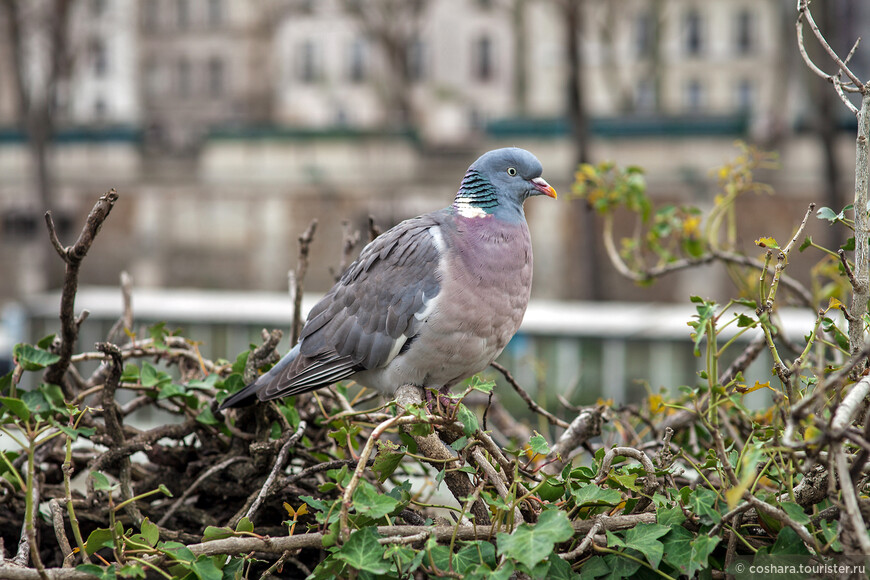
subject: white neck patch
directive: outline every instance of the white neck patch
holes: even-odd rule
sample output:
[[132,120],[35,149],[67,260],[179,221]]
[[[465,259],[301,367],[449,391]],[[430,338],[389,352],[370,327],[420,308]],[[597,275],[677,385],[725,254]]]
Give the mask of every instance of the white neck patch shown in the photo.
[[483,218],[491,216],[484,209],[473,205],[463,198],[457,198],[454,203],[455,206],[460,216],[467,218]]

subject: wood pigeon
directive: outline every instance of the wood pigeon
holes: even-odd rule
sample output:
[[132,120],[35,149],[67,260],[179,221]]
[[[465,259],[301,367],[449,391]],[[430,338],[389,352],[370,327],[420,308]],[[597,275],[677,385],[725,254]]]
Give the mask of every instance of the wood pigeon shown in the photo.
[[485,153],[468,168],[452,206],[401,222],[369,243],[332,289],[312,308],[297,345],[270,370],[222,403],[221,409],[300,394],[349,378],[391,397],[402,384],[437,388],[443,393],[460,381],[484,370],[497,357],[518,329],[529,301],[532,279],[532,244],[522,205],[529,196],[545,195],[556,199],[556,191],[541,177],[542,165],[534,155],[520,148],[504,148]]

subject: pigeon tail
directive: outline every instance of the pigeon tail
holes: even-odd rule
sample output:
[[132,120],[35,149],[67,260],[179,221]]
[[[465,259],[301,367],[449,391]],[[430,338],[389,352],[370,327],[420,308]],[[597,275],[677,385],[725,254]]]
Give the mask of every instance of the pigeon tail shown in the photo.
[[294,361],[299,354],[300,346],[298,343],[294,348],[277,363],[270,370],[259,377],[253,382],[224,400],[218,410],[224,410],[228,408],[233,408],[249,406],[257,402],[258,398],[258,392],[265,387],[289,364]]

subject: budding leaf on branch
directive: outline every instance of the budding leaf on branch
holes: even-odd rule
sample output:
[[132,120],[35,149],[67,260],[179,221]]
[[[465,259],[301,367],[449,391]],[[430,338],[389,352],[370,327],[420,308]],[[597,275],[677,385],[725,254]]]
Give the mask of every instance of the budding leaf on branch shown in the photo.
[[529,442],[529,446],[533,454],[547,456],[550,452],[550,448],[546,440],[542,435],[535,431]]

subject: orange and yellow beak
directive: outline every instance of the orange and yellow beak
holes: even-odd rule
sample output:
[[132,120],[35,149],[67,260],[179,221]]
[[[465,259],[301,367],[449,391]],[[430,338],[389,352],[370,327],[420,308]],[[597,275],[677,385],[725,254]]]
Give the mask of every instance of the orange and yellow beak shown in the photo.
[[534,186],[536,190],[540,192],[540,194],[545,195],[554,199],[557,199],[557,194],[554,188],[547,183],[542,177],[538,177],[531,180],[531,182]]

